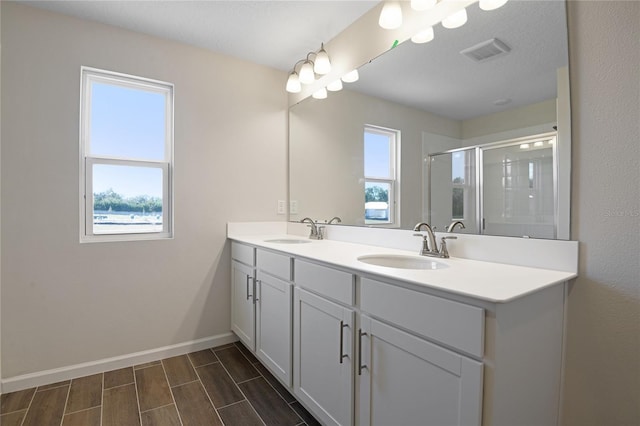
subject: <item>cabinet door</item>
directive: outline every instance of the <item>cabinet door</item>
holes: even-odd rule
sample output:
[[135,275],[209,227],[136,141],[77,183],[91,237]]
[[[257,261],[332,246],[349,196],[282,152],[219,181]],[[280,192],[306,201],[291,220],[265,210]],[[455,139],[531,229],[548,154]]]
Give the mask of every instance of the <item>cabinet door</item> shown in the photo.
[[256,326],[257,331],[256,338],[256,355],[282,382],[291,388],[292,356],[292,284],[265,274],[259,271],[256,289],[257,293],[256,312],[257,317]]
[[381,426],[404,426],[481,425],[482,381],[483,368],[481,363],[450,351],[363,315],[357,339],[361,353],[357,370],[359,374],[359,424]]
[[254,294],[255,286],[253,269],[233,260],[232,265],[232,285],[231,292],[232,296],[231,307],[231,329],[242,341],[250,350],[255,350],[255,323]]
[[294,293],[294,394],[326,425],[353,425],[353,337],[354,311],[329,301],[299,288],[295,288]]

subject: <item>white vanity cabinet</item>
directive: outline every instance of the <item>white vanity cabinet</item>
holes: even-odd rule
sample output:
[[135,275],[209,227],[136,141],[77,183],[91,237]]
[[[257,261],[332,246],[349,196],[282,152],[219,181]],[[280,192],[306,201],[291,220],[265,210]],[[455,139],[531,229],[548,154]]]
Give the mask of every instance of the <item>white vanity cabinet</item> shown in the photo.
[[291,273],[291,257],[242,244],[232,241],[232,280],[231,329],[239,338],[273,374],[289,387],[292,383],[292,294]]
[[[435,272],[424,275],[424,283],[354,267],[327,253],[335,246],[335,252],[342,253],[340,243],[327,241],[317,245],[317,256],[310,256],[311,243],[283,250],[262,246],[259,239],[252,248],[251,241],[245,243],[232,242],[232,329],[243,342],[323,425],[410,426],[453,425],[468,426],[557,425],[560,406],[567,278],[572,274],[502,265],[487,267],[485,263],[457,260],[455,268],[469,268],[459,274],[461,282],[460,287],[480,294],[442,291],[428,281],[437,279],[453,286],[458,278]],[[489,298],[479,290],[485,285],[495,293],[502,293],[534,273],[542,283],[509,298]]]
[[[355,310],[349,306],[353,300],[354,284],[354,275],[307,262],[295,260],[294,317],[294,394],[324,425],[352,425],[354,416],[354,364],[353,349],[355,317]],[[312,290],[319,294],[315,294],[305,289]]]
[[[484,310],[478,308],[362,277],[360,284],[360,327],[357,333],[359,400],[358,424],[375,426],[396,425],[441,425],[480,426],[482,420],[483,364],[454,350],[444,348],[432,341],[441,341],[455,348],[464,348],[482,358],[482,343]],[[404,331],[392,324],[396,324],[411,332]],[[369,314],[375,315],[382,320],[374,319]]]
[[287,256],[257,249],[256,306],[256,338],[255,353],[258,359],[270,369],[272,373],[286,385],[290,387],[292,383],[292,296],[291,271],[291,259]]
[[249,349],[255,350],[255,249],[249,246],[233,242],[232,247],[231,293],[231,329]]

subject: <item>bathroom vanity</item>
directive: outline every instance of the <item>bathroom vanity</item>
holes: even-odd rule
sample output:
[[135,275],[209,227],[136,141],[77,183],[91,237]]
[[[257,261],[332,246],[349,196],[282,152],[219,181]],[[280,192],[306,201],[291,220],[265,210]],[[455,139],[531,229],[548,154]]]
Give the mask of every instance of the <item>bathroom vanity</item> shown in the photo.
[[232,256],[232,331],[317,419],[327,425],[557,425],[559,414],[561,387],[566,283],[576,276],[575,271],[562,271],[487,262],[453,257],[449,259],[428,259],[404,250],[333,240],[312,241],[302,236],[229,232]]

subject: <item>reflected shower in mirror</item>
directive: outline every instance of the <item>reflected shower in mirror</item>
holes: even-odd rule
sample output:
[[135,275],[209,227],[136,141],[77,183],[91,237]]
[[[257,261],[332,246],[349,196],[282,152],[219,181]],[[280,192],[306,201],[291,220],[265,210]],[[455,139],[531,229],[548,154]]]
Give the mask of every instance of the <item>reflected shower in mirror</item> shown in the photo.
[[[568,239],[568,204],[570,157],[570,137],[566,14],[564,1],[512,1],[496,11],[484,12],[475,3],[467,8],[468,24],[453,30],[435,26],[435,40],[424,44],[404,42],[360,68],[360,80],[321,100],[308,98],[291,107],[289,125],[290,199],[297,208],[288,218],[294,222],[308,216],[322,222],[339,215],[343,225],[368,226],[410,229],[418,222],[431,221],[442,231],[448,220],[470,215],[474,220],[465,219],[466,229],[455,231],[505,235]],[[465,175],[453,183],[450,173],[447,180],[429,182],[428,160],[433,154],[456,150],[466,157],[455,164],[456,171],[479,161],[474,147],[550,133],[557,131],[556,155],[544,164],[531,162],[536,179],[543,172],[546,180],[558,178],[552,191],[544,194],[552,197],[554,230],[550,232],[517,231],[504,233],[505,225],[494,216],[503,206],[490,203],[506,202],[493,195],[471,200],[471,188],[480,183],[477,176]],[[372,129],[393,136],[393,143],[385,142],[376,149],[385,155],[372,159],[365,137]],[[508,46],[508,52],[477,62],[462,52],[494,46]],[[385,162],[385,172],[368,173],[371,162],[378,164]],[[548,211],[544,209],[534,215],[548,225]],[[452,204],[454,195],[464,200],[462,212]],[[440,202],[435,188],[450,191]],[[442,215],[445,209],[450,209],[447,221]],[[507,187],[500,181],[502,192]]]
[[553,166],[556,138],[555,132],[542,135],[494,144],[484,145],[429,155],[427,177],[429,222],[431,226],[443,230],[452,222],[459,221],[466,226],[458,232],[518,237],[556,239],[554,172]]

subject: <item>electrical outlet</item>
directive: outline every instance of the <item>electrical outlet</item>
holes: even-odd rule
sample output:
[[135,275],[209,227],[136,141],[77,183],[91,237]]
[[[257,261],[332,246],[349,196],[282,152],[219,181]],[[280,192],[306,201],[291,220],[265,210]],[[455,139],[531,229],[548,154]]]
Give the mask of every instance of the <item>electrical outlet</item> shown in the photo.
[[277,205],[277,213],[278,215],[282,215],[286,214],[286,201],[284,200],[278,200]]
[[298,214],[298,201],[296,200],[291,200],[290,203],[290,214]]

